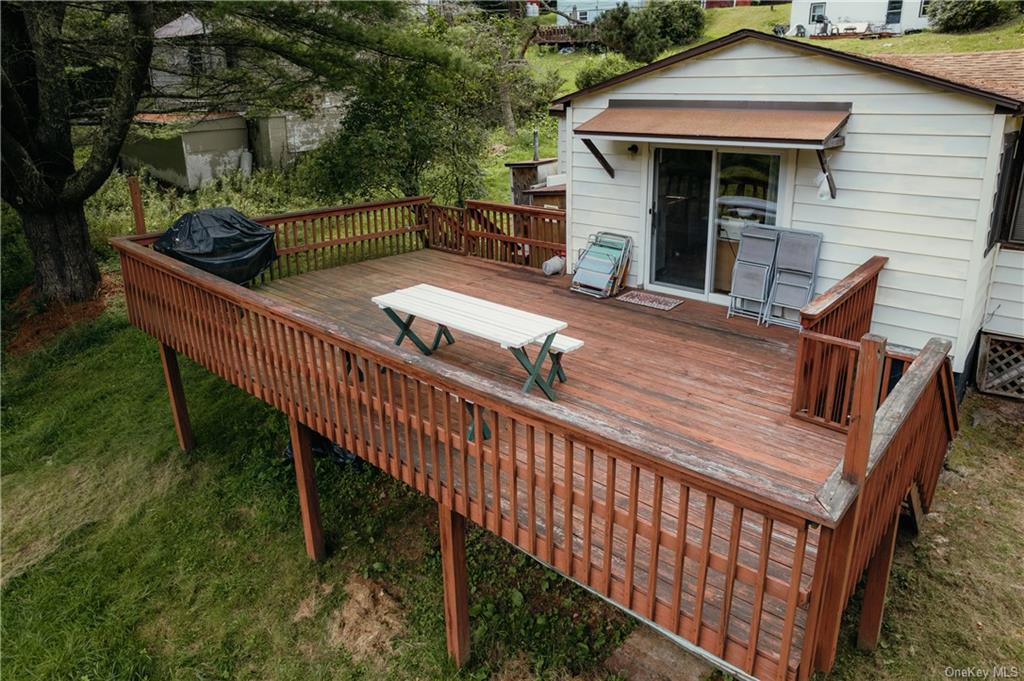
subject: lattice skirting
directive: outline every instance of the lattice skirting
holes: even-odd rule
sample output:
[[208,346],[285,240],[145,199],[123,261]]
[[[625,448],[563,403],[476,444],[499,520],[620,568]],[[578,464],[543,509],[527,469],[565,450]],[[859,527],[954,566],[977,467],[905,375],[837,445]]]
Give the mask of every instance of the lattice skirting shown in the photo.
[[1020,399],[1024,399],[1024,339],[982,333],[981,338],[977,374],[978,389],[983,392]]

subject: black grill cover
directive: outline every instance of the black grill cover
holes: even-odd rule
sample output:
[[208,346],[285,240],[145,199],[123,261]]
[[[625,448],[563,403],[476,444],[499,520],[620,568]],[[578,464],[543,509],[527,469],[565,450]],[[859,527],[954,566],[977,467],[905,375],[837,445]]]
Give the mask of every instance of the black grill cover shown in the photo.
[[239,284],[247,283],[267,268],[277,258],[273,231],[251,220],[232,208],[221,207],[187,213],[178,218],[153,246],[156,251],[173,257],[210,273]]

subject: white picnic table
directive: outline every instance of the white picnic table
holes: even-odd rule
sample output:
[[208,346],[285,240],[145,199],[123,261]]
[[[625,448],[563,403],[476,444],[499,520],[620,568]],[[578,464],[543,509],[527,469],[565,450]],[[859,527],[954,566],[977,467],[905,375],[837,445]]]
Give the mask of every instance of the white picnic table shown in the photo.
[[[379,306],[400,329],[394,343],[399,346],[407,336],[424,355],[429,355],[438,349],[443,338],[450,344],[455,343],[451,331],[464,333],[493,342],[512,353],[529,374],[522,390],[527,393],[534,384],[538,385],[549,399],[555,400],[553,384],[555,378],[565,381],[565,375],[561,365],[561,354],[580,348],[584,343],[558,334],[568,326],[566,322],[532,313],[428,284],[419,284],[373,297],[372,302]],[[413,332],[411,326],[416,317],[437,324],[437,329],[433,341],[429,346]],[[534,343],[540,344],[540,349],[535,359],[531,360],[524,349]],[[546,378],[541,373],[541,369],[549,356],[553,365]]]

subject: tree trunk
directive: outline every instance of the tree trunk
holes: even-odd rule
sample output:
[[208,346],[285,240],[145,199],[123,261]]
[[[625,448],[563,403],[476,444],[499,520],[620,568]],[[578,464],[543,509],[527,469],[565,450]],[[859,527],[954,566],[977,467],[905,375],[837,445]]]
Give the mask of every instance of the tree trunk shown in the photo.
[[515,136],[517,132],[511,98],[511,88],[508,82],[503,81],[499,85],[499,90],[500,104],[503,121],[506,132],[511,136]]
[[26,239],[34,257],[36,273],[36,293],[46,302],[73,302],[89,299],[95,293],[100,277],[89,236],[83,204],[68,206],[60,206],[48,211],[25,209],[19,211]]

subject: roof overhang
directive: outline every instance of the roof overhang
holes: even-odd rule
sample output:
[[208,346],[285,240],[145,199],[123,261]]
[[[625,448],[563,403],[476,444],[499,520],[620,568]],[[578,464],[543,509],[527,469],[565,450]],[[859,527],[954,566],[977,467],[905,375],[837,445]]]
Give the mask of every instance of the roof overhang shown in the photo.
[[844,139],[841,133],[850,116],[851,104],[842,102],[692,101],[681,100],[610,100],[606,109],[574,129],[574,134],[581,137],[597,137],[627,141],[640,141],[728,146],[810,149],[821,150],[842,146]]

